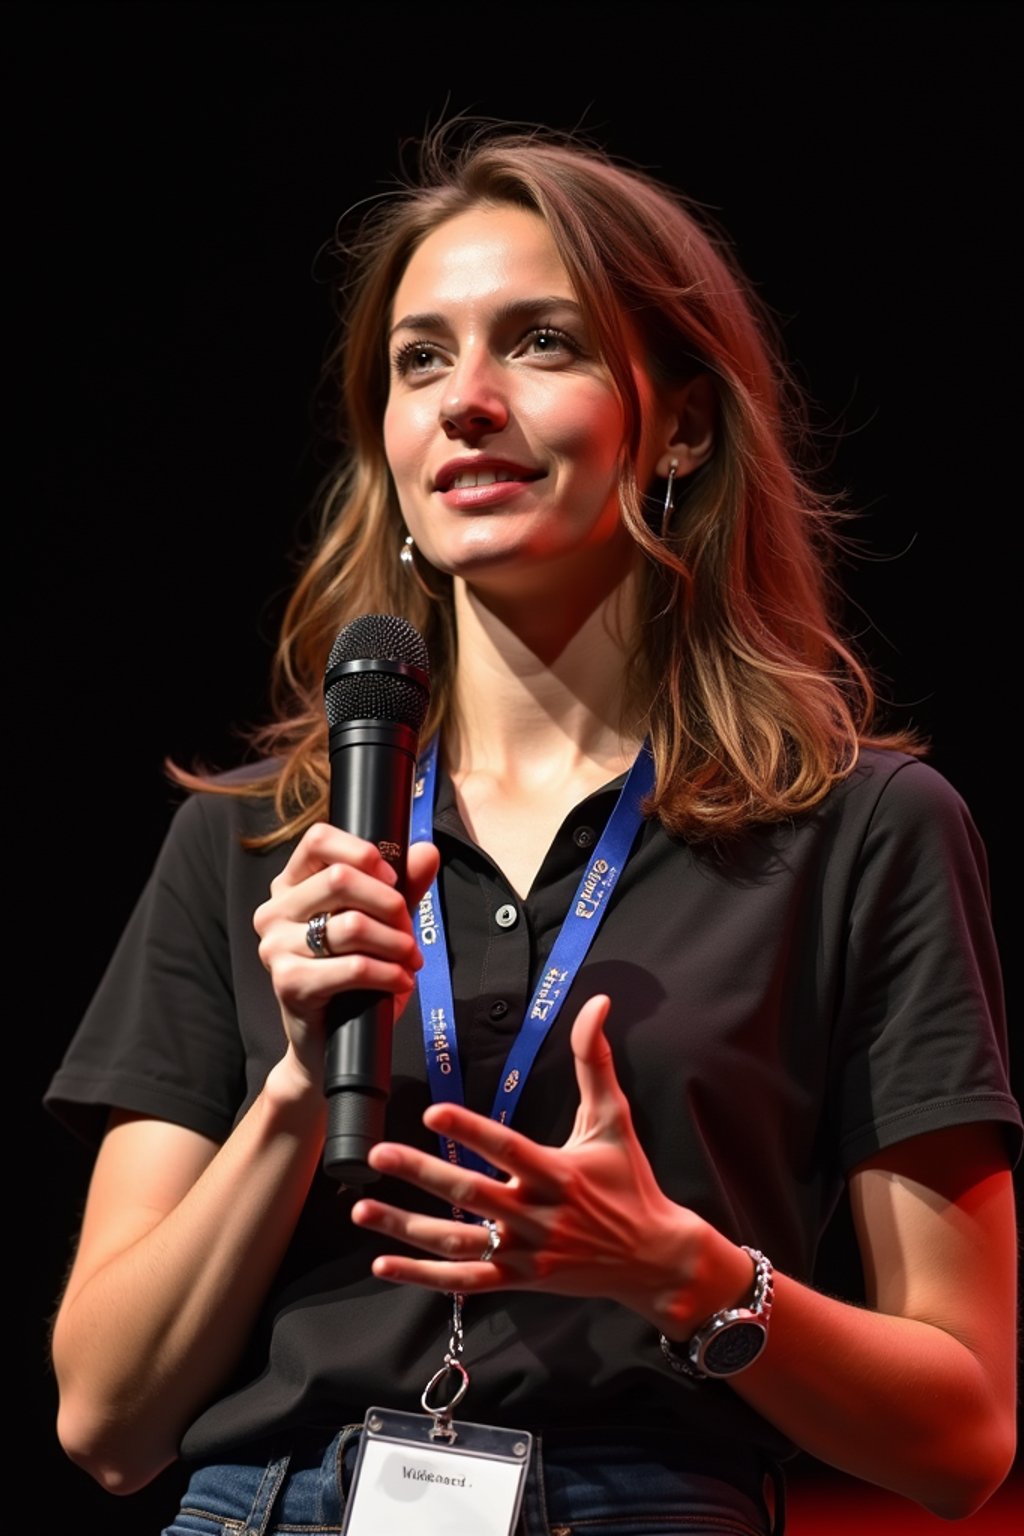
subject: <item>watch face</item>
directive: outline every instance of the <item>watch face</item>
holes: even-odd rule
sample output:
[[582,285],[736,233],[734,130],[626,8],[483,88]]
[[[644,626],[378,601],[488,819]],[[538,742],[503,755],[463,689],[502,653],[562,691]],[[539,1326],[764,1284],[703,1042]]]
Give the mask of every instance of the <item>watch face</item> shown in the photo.
[[711,1376],[728,1376],[743,1370],[755,1360],[764,1348],[768,1332],[761,1322],[738,1320],[723,1327],[714,1334],[701,1352],[699,1367]]

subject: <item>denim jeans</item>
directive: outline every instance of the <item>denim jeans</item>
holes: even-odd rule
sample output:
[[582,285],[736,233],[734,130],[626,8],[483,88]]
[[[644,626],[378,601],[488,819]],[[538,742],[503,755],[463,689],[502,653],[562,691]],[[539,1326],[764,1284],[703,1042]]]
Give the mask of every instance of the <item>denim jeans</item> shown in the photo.
[[[784,1524],[784,1494],[779,1470],[743,1448],[724,1457],[688,1445],[684,1432],[647,1435],[603,1431],[536,1436],[515,1536],[733,1536],[781,1536]],[[277,1456],[198,1466],[191,1477],[178,1514],[160,1536],[339,1536],[359,1444],[360,1426],[349,1426],[331,1437]]]

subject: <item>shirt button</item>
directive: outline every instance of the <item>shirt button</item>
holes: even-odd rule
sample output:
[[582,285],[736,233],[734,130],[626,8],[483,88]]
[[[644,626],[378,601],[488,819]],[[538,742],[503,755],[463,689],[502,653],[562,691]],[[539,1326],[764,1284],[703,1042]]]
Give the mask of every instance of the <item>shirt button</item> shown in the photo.
[[498,926],[505,929],[512,927],[517,922],[518,914],[516,907],[511,904],[504,904],[495,911],[495,920]]
[[492,1019],[497,1021],[505,1017],[509,1010],[509,1005],[504,1000],[498,1000],[490,1006],[489,1014]]
[[587,826],[581,826],[574,831],[573,835],[573,839],[577,847],[584,849],[591,847],[595,841],[595,834],[593,829]]

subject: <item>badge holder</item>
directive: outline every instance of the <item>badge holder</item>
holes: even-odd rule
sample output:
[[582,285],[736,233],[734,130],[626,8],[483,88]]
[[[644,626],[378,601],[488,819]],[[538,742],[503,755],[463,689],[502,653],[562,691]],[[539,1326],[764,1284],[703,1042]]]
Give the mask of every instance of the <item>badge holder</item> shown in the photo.
[[[521,1505],[532,1448],[532,1435],[525,1431],[453,1420],[453,1412],[468,1390],[469,1374],[458,1357],[462,1349],[461,1295],[453,1297],[453,1332],[442,1365],[429,1381],[421,1397],[422,1415],[381,1407],[368,1408],[341,1536],[464,1536],[512,1536]],[[454,1377],[456,1389],[441,1406],[432,1406],[431,1396]]]

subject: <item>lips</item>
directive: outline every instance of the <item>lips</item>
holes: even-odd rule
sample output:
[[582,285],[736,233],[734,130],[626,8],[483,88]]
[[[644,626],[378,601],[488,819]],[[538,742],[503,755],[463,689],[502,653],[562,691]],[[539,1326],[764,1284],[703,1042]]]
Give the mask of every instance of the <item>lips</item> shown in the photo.
[[543,470],[510,462],[490,459],[452,460],[443,466],[435,480],[434,490],[440,492],[469,490],[509,482],[519,483],[530,482],[543,478]]
[[479,471],[464,471],[454,476],[446,489],[465,489],[488,485],[501,482],[516,481],[520,480],[522,476],[507,470],[481,470]]

